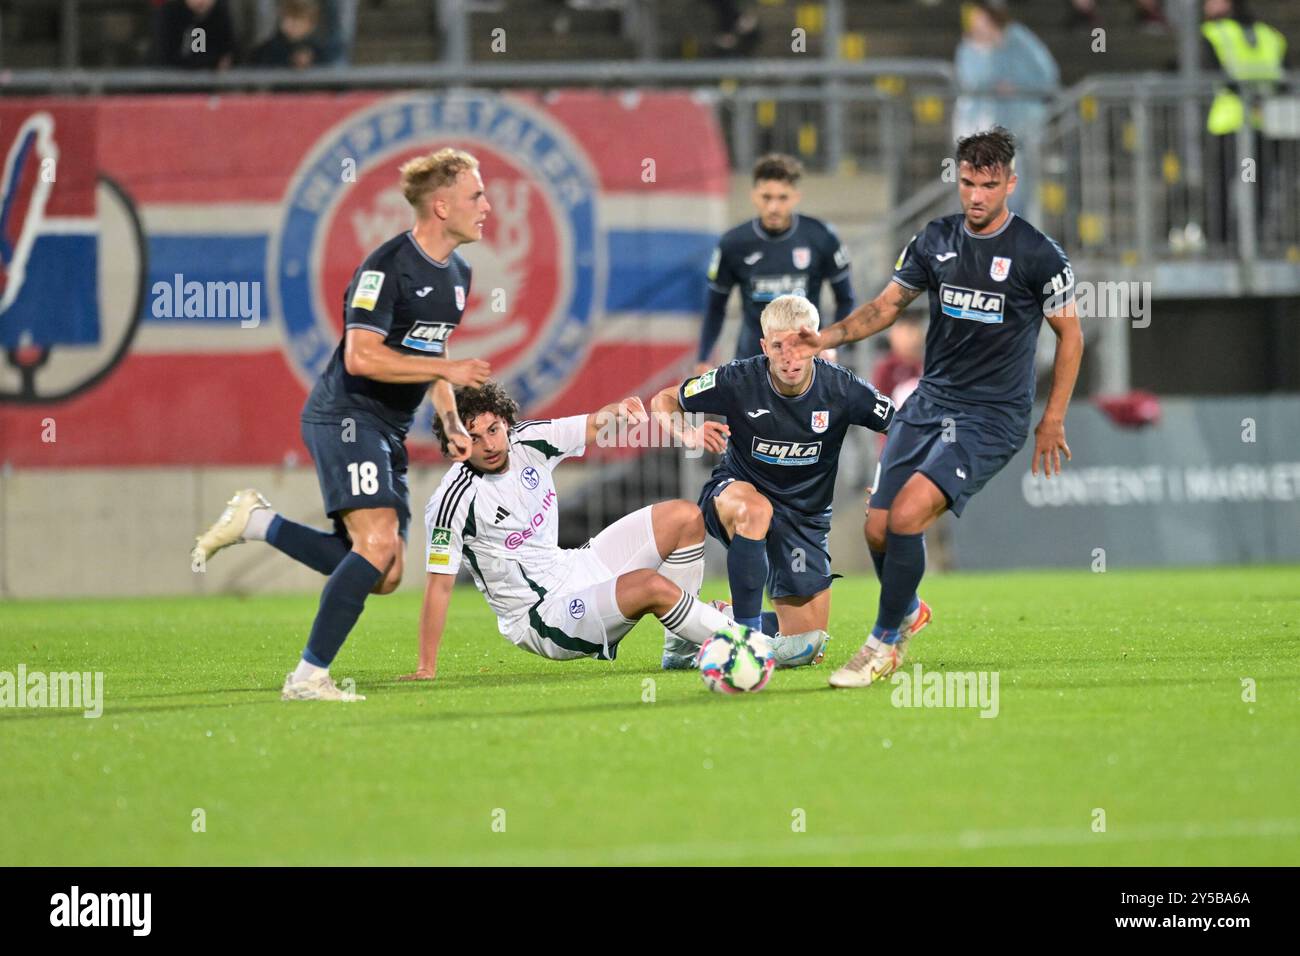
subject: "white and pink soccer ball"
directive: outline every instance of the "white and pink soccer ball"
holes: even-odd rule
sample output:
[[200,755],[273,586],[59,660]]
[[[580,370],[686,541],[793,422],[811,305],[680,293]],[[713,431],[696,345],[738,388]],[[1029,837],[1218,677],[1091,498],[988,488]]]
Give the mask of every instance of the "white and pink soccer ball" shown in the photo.
[[717,632],[702,645],[697,659],[701,677],[707,687],[714,692],[729,694],[760,692],[768,683],[775,665],[774,649],[766,636],[743,625],[734,625]]

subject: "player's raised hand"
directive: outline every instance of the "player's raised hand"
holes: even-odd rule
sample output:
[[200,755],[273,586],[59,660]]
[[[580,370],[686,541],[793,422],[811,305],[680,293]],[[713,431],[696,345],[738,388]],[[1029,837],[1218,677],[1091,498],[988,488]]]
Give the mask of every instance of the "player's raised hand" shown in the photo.
[[801,327],[789,340],[789,346],[796,359],[808,359],[817,355],[823,348],[821,337],[818,331],[804,327]]
[[1054,474],[1060,474],[1061,470],[1060,452],[1064,452],[1067,461],[1072,458],[1070,450],[1066,442],[1063,421],[1044,417],[1035,429],[1035,442],[1031,466],[1031,474],[1037,475],[1041,458],[1044,476],[1049,479]]
[[458,420],[447,427],[444,423],[444,429],[448,443],[448,456],[455,462],[468,461],[472,448],[472,440],[463,423]]
[[684,443],[689,450],[702,447],[706,450],[716,454],[724,451],[730,432],[729,428],[724,422],[706,421],[700,427],[686,430],[683,435]]
[[636,396],[631,396],[620,401],[617,411],[618,417],[634,425],[648,421],[649,417],[641,399]]
[[478,359],[447,361],[443,377],[454,386],[480,387],[490,378],[491,370],[488,362]]

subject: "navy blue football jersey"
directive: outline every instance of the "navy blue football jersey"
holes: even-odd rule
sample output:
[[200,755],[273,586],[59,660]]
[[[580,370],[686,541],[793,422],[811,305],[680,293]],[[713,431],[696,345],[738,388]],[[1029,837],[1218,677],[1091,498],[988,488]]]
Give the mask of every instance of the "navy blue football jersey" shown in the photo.
[[896,263],[892,280],[907,288],[929,292],[930,322],[926,339],[924,371],[917,390],[939,405],[960,408],[984,408],[1002,411],[1022,425],[1028,422],[1034,396],[1034,360],[1037,338],[1045,316],[1073,302],[1074,278],[1069,261],[1060,245],[1012,212],[1001,229],[987,236],[971,234],[961,213],[933,220],[907,244]]
[[760,316],[767,303],[784,294],[802,295],[820,307],[822,283],[835,284],[850,274],[848,251],[830,226],[814,217],[795,214],[789,229],[778,235],[768,234],[756,218],[729,230],[724,234],[714,252],[708,271],[709,288],[725,295],[736,285],[740,285],[742,300],[742,326],[736,354],[737,359],[761,354],[759,343],[761,336]]
[[850,425],[861,425],[876,431],[885,431],[894,417],[892,401],[846,368],[819,358],[814,359],[813,379],[805,393],[794,397],[779,394],[770,378],[767,358],[761,355],[724,365],[682,383],[678,391],[678,403],[688,412],[725,415],[730,431],[730,440],[715,474],[726,473],[751,483],[775,504],[811,516],[830,515],[841,443]]
[[[444,358],[449,337],[462,318],[470,290],[471,268],[456,251],[443,263],[428,256],[409,231],[388,240],[367,256],[352,278],[344,297],[344,329],[360,328],[383,334],[385,345],[401,353]],[[348,373],[344,363],[344,345],[342,339],[312,391],[303,412],[302,421],[320,424],[337,424],[341,417],[352,416],[405,435],[430,383],[386,383]]]

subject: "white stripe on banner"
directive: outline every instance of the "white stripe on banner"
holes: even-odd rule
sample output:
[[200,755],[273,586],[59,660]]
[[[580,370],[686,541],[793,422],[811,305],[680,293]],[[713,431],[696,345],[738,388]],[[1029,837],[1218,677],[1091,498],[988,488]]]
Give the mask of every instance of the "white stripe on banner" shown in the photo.
[[651,230],[722,233],[727,227],[727,197],[696,194],[670,193],[606,193],[601,196],[599,211],[602,225],[607,229],[624,230],[647,229]]
[[97,217],[56,216],[49,216],[41,219],[38,234],[98,235],[100,226]]
[[[721,233],[726,227],[727,203],[725,197],[683,193],[606,193],[600,197],[599,216],[602,226],[608,230],[653,230]],[[199,235],[206,233],[229,235],[268,235],[278,228],[282,215],[282,206],[277,203],[221,203],[162,204],[141,205],[140,211],[146,234]]]
[[619,312],[597,317],[595,324],[597,342],[648,342],[668,344],[693,343],[698,341],[702,319],[683,315],[679,313],[633,313]]
[[241,327],[239,318],[231,318],[228,323],[204,322],[187,322],[173,323],[157,320],[141,322],[131,347],[131,353],[153,354],[228,353],[277,351],[281,349],[281,338],[275,322],[264,315],[258,326],[249,328]]
[[[226,322],[176,322],[147,318],[138,329],[132,350],[145,353],[246,352],[277,350],[282,348],[277,315],[263,314],[259,326],[243,328],[236,317]],[[615,313],[595,318],[596,343],[641,344],[693,344],[698,340],[700,320],[677,313]]]
[[140,206],[140,213],[146,234],[186,235],[201,236],[206,233],[226,235],[267,235],[277,229],[281,218],[281,205],[277,203],[247,203],[224,202],[199,204],[149,204]]

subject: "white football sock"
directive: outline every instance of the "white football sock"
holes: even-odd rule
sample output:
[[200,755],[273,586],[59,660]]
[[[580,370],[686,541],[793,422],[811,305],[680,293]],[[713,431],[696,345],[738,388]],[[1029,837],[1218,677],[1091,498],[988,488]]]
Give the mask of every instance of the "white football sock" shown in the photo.
[[[684,546],[670,553],[659,568],[659,572],[680,587],[685,593],[698,598],[702,584],[704,573],[704,541]],[[665,639],[673,632],[665,627]]]
[[301,683],[312,679],[319,674],[323,674],[328,675],[329,671],[328,667],[324,668],[317,667],[304,659],[300,659],[292,679],[294,683]]
[[272,520],[276,517],[276,512],[270,508],[257,508],[251,512],[242,536],[245,540],[262,541],[266,540],[266,533]]
[[729,628],[732,622],[723,613],[684,591],[674,607],[660,618],[666,629],[676,636],[687,640],[696,645],[702,644],[717,632]]

